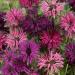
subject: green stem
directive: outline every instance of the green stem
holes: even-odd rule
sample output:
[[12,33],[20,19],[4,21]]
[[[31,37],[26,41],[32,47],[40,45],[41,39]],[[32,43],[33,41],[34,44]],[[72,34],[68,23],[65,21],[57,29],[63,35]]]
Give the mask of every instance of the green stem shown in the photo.
[[67,74],[68,66],[68,64],[67,64],[65,72],[65,75]]
[[58,75],[60,75],[60,72],[58,72]]

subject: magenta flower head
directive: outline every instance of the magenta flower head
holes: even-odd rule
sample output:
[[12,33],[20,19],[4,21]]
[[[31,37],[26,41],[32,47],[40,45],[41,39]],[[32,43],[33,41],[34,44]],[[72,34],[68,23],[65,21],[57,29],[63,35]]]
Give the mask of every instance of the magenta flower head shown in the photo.
[[19,0],[20,5],[24,7],[29,7],[30,9],[33,5],[37,5],[39,2],[39,0]]
[[47,75],[50,75],[48,74],[52,75],[59,72],[60,69],[64,67],[63,66],[64,62],[63,63],[64,58],[58,53],[56,53],[50,52],[49,55],[41,56],[38,61],[38,63],[39,69],[40,69],[44,68],[47,73]]
[[52,32],[51,34],[47,32],[44,32],[42,36],[41,35],[41,40],[42,44],[48,45],[48,47],[49,49],[54,48],[58,48],[61,43],[62,39],[60,34],[57,32]]
[[[20,73],[26,73],[26,74],[29,74],[30,73],[30,70],[29,67],[27,66],[26,61],[22,60],[25,59],[24,56],[21,55],[19,52],[8,51],[10,50],[6,51],[6,55],[4,57],[3,61],[4,61],[4,64],[2,69],[3,75],[15,75],[16,74],[19,75]],[[5,73],[4,73],[5,72]],[[18,74],[17,74],[18,73]]]
[[11,33],[7,35],[5,43],[8,45],[6,46],[12,50],[17,49],[18,49],[18,46],[19,42],[24,41],[22,40],[27,40],[27,36],[26,35],[21,28],[11,28],[10,32]]
[[18,73],[11,64],[12,63],[8,63],[8,64],[3,65],[2,70],[2,75],[18,75]]
[[12,26],[17,26],[19,23],[23,18],[23,14],[21,10],[19,9],[13,8],[15,9],[11,9],[11,10],[7,12],[6,17],[6,21]]
[[75,16],[73,12],[68,12],[67,14],[61,17],[61,25],[60,23],[61,28],[65,30],[67,32],[68,36],[72,37],[72,36],[75,31]]
[[24,73],[29,72],[26,64],[24,60],[23,62],[23,58],[25,57],[18,55],[15,57],[14,55],[12,59],[12,64],[15,69],[18,73],[22,72],[26,72]]
[[24,21],[23,26],[24,31],[26,31],[26,32],[31,34],[34,35],[40,34],[42,31],[46,31],[49,27],[50,28],[52,23],[50,22],[52,21],[48,21],[50,20],[46,17],[44,16],[39,17],[41,16],[35,17],[35,19],[32,18],[28,16],[27,17]]
[[[29,68],[23,60],[23,56],[18,55],[14,56],[14,54],[11,59],[11,61],[7,62],[6,60],[1,70],[3,75],[18,75],[22,73],[25,73],[23,74],[28,75],[30,73],[30,69]],[[8,57],[8,59],[9,59],[9,58]]]
[[44,15],[48,16],[52,16],[55,17],[55,16],[60,14],[60,12],[64,9],[64,5],[59,2],[60,1],[55,0],[51,0],[49,1],[42,1],[41,5],[41,9],[44,14]]
[[3,57],[4,62],[7,63],[12,62],[12,58],[17,56],[16,55],[13,51],[9,50],[11,51],[7,50],[6,49],[5,54]]
[[72,42],[72,43],[67,44],[66,48],[65,55],[68,61],[68,63],[72,65],[75,64],[75,43]]
[[37,59],[39,52],[39,45],[35,43],[35,42],[31,40],[29,42],[28,40],[26,41],[20,42],[19,47],[21,54],[25,57],[24,61],[25,60],[29,63],[33,62],[32,61]]

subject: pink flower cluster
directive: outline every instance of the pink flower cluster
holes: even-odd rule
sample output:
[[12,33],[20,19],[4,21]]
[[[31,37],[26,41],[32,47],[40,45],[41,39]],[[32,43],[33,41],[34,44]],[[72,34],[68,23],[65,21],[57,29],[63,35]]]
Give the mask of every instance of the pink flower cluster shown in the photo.
[[12,25],[17,26],[19,24],[19,20],[20,22],[23,18],[23,14],[21,10],[19,9],[13,8],[15,9],[11,9],[11,10],[7,12],[6,17],[7,22],[12,26]]
[[59,53],[56,53],[50,52],[49,55],[42,56],[39,58],[39,62],[38,63],[39,69],[44,68],[45,68],[45,71],[47,71],[47,75],[50,74],[52,75],[59,72],[59,68],[62,68],[64,63],[63,62],[64,59],[63,58]]
[[20,27],[20,29],[14,28],[14,30],[12,30],[8,36],[6,38],[6,42],[4,43],[8,44],[8,48],[9,46],[13,51],[15,46],[16,49],[18,49],[18,46],[20,42],[27,40],[27,36],[26,35],[21,29]]
[[62,11],[64,8],[63,4],[57,2],[57,0],[52,0],[48,2],[46,1],[42,1],[41,5],[41,9],[43,13],[47,16],[54,16],[55,17],[58,13],[59,15],[60,11]]
[[[66,65],[72,65],[73,67],[73,63],[75,66],[75,39],[71,37],[74,36],[75,38],[75,10],[68,8],[70,6],[69,3],[65,3],[68,1],[64,0],[18,0],[19,5],[20,3],[19,7],[13,8],[13,7],[9,10],[6,12],[0,13],[0,60],[1,58],[0,62],[4,65],[2,65],[1,69],[0,69],[3,75],[58,75],[62,73],[62,71],[66,70],[64,74],[65,75],[70,75],[72,74],[68,74],[68,66],[63,66]],[[10,1],[12,2],[14,0]],[[65,58],[66,62],[64,60]],[[23,13],[26,12],[25,14]],[[25,10],[22,10],[23,9]],[[72,10],[74,11],[71,11]],[[68,44],[69,43],[71,44]]]
[[48,43],[48,48],[50,49],[54,48],[58,48],[60,46],[62,39],[60,34],[56,32],[55,32],[51,34],[47,32],[44,32],[42,36],[41,35],[41,40],[43,44],[47,45]]
[[61,22],[60,27],[66,31],[68,35],[68,36],[72,37],[72,33],[73,35],[75,32],[75,16],[73,12],[68,12],[67,14],[61,17]]

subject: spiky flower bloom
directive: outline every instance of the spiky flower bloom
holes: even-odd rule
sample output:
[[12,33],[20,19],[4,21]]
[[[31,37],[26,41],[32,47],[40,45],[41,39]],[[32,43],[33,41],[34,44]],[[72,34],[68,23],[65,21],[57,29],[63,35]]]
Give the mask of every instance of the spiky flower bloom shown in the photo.
[[65,51],[66,49],[65,54],[65,55],[68,61],[68,63],[72,65],[73,64],[75,64],[75,43],[72,42],[72,43],[67,44]]
[[25,57],[18,55],[15,57],[15,55],[12,59],[12,64],[17,72],[19,73],[22,72],[26,72],[24,73],[29,72],[28,68],[25,62],[24,60],[23,62],[23,58]]
[[10,63],[6,64],[2,67],[2,74],[5,75],[18,75],[18,73]]
[[36,35],[43,31],[46,31],[49,27],[50,29],[51,24],[51,20],[50,22],[49,19],[47,17],[43,16],[39,17],[41,16],[35,17],[35,19],[32,18],[28,16],[27,17],[24,21],[23,27],[24,31],[25,31],[34,35]]
[[7,12],[6,17],[6,21],[12,26],[17,26],[19,23],[23,18],[23,14],[21,10],[19,9],[14,8],[12,9],[11,10]]
[[25,32],[23,32],[22,28],[20,28],[16,27],[18,28],[13,28],[10,30],[10,34],[16,39],[20,41],[27,40],[27,36],[26,36]]
[[9,49],[14,50],[14,48],[17,49],[18,47],[18,40],[15,39],[13,35],[9,34],[10,35],[7,35],[5,43],[7,44],[7,48],[11,48]]
[[5,56],[4,59],[4,64],[2,68],[2,71],[3,75],[19,75],[20,73],[24,73],[29,74],[30,73],[30,69],[29,68],[26,64],[24,60],[23,62],[23,59],[24,57],[17,53],[15,55],[15,52],[9,51],[8,52]]
[[60,13],[60,11],[62,11],[64,7],[64,5],[58,2],[56,1],[58,0],[52,0],[48,2],[46,1],[42,1],[41,5],[41,9],[43,13],[47,16],[51,16],[55,17],[56,15]]
[[14,47],[16,49],[18,49],[18,43],[22,41],[27,40],[27,36],[26,35],[21,28],[17,29],[19,28],[13,28],[15,29],[12,28],[10,32],[11,33],[7,35],[6,39],[5,43],[6,41],[7,46],[11,48],[13,51]]
[[64,60],[62,56],[58,53],[56,53],[50,52],[49,55],[41,56],[38,61],[39,70],[40,69],[44,68],[44,69],[47,73],[47,75],[50,75],[48,74],[52,75],[59,72],[59,71],[63,66],[64,62],[62,61]]
[[42,44],[44,44],[48,45],[48,47],[49,49],[54,48],[58,48],[61,43],[62,39],[60,34],[57,32],[47,33],[49,32],[44,32],[42,36],[41,37]]
[[75,16],[73,12],[68,12],[67,14],[61,17],[61,25],[60,23],[61,28],[65,30],[67,33],[69,37],[73,37],[72,36],[75,31]]
[[27,60],[28,63],[31,63],[32,61],[37,59],[39,51],[39,48],[38,43],[37,45],[34,41],[30,40],[31,41],[26,41],[20,42],[19,47],[21,54],[26,58],[23,60]]
[[6,49],[5,54],[3,57],[3,60],[5,63],[6,64],[10,62],[11,63],[12,62],[12,58],[17,56],[18,55],[14,53],[14,51],[9,50],[11,51],[7,50]]
[[37,5],[39,2],[39,0],[19,0],[20,5],[24,7],[29,7],[30,9],[33,5]]
[[29,67],[27,65],[26,61],[22,60],[25,58],[22,56],[20,56],[22,55],[17,52],[9,51],[10,50],[6,51],[6,55],[4,57],[3,62],[4,60],[4,65],[2,67],[1,71],[3,75],[17,75],[21,74],[24,75],[22,74],[29,75],[30,75],[31,71]]

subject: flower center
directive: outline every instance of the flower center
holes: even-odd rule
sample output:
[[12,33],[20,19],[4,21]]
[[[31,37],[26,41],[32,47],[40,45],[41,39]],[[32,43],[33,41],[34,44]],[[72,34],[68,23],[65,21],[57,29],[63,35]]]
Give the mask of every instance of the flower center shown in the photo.
[[51,62],[50,60],[50,63],[51,65],[56,63],[55,62],[53,59]]
[[31,50],[30,45],[26,50],[27,55],[30,56],[31,52]]
[[52,60],[45,63],[50,64],[52,65],[56,63],[54,62],[56,61]]

